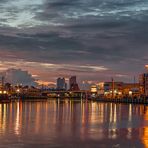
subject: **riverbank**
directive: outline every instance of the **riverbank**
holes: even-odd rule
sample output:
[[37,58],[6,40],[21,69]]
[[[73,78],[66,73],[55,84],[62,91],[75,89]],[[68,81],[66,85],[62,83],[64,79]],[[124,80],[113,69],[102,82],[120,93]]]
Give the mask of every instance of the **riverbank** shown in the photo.
[[135,104],[148,104],[148,99],[143,99],[145,98],[140,99],[142,98],[137,99],[131,98],[119,98],[121,99],[117,98],[118,99],[110,98],[94,98],[92,99],[87,99],[90,100],[100,102],[105,102],[116,103],[120,103]]
[[69,99],[67,100],[79,101],[84,100],[82,101],[87,101],[102,102],[118,103],[134,104],[140,104],[147,105],[148,103],[148,99],[144,98],[134,99],[136,98],[87,98],[89,99],[85,98],[86,99],[82,98],[84,99],[80,98],[62,98],[64,97],[60,98],[61,97],[55,98],[49,98],[46,96],[26,96],[24,97],[11,97],[8,99],[2,99],[1,98],[0,103],[5,103],[5,102],[7,103],[15,101],[25,101],[29,100],[38,102],[40,99],[40,101],[42,100],[46,101],[47,100],[62,100],[60,101],[64,100]]

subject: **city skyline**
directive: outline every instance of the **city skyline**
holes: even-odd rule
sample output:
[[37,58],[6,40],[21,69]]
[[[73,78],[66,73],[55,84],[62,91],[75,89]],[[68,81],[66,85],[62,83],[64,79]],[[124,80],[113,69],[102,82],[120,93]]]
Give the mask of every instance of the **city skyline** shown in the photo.
[[127,147],[148,147],[148,26],[148,0],[0,0],[0,142],[0,147],[36,148],[48,148],[52,147],[67,148],[84,147],[88,148]]
[[143,65],[147,64],[148,48],[147,41],[148,43],[147,14],[148,8],[146,7],[148,3],[146,0],[131,0],[130,2],[126,0],[122,1],[104,0],[97,1],[81,0],[74,1],[64,0],[57,0],[53,1],[41,0],[32,1],[28,0],[22,1],[16,0],[12,1],[8,0],[0,2],[0,51],[1,58],[0,61],[0,71],[2,72],[10,68],[26,70],[35,78],[39,79],[41,83],[44,82],[54,83],[57,77],[63,77],[67,78],[73,75],[77,75],[80,82],[85,81],[91,81],[95,82],[100,81],[109,81],[111,76],[117,80],[128,81],[132,82],[134,76],[138,76],[144,69]]

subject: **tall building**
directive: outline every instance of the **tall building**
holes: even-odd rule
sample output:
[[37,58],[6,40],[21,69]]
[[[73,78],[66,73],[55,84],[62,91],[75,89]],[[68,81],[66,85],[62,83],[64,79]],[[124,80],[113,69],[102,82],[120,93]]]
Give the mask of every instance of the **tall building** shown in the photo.
[[140,86],[141,94],[145,94],[143,95],[148,96],[148,73],[144,73],[140,75],[139,80]]
[[57,89],[60,90],[66,90],[67,89],[67,85],[65,81],[65,78],[58,78],[57,81]]
[[69,80],[69,83],[70,91],[79,91],[80,90],[78,84],[76,80],[76,76],[72,76]]
[[76,78],[76,76],[72,76],[69,80],[69,86],[70,86],[77,83]]

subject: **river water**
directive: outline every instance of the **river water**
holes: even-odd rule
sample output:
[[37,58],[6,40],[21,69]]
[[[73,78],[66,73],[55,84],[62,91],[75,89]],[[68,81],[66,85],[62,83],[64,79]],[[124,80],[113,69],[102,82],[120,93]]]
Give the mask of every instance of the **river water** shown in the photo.
[[5,148],[25,148],[32,147],[36,148],[45,147],[59,147],[66,148],[64,147],[89,148],[113,148],[123,148],[148,147],[148,107],[143,105],[130,105],[122,104],[104,103],[77,101],[70,101],[66,99],[62,101],[57,100],[45,101],[34,101],[18,102],[14,102],[7,104],[0,104],[0,147]]

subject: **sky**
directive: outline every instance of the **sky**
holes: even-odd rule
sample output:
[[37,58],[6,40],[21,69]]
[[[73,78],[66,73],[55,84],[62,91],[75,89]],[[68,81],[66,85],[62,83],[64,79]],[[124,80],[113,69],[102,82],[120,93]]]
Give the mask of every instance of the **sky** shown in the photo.
[[11,68],[16,69],[21,68],[22,70],[26,70],[35,78],[43,82],[55,83],[57,77],[61,76],[67,78],[68,78],[72,75],[77,75],[79,82],[86,81],[92,82],[105,81],[110,81],[111,77],[118,81],[133,81],[135,75],[138,80],[138,75],[144,71],[144,65],[148,63],[148,2],[147,0],[73,0],[12,0],[0,0],[0,72]]

